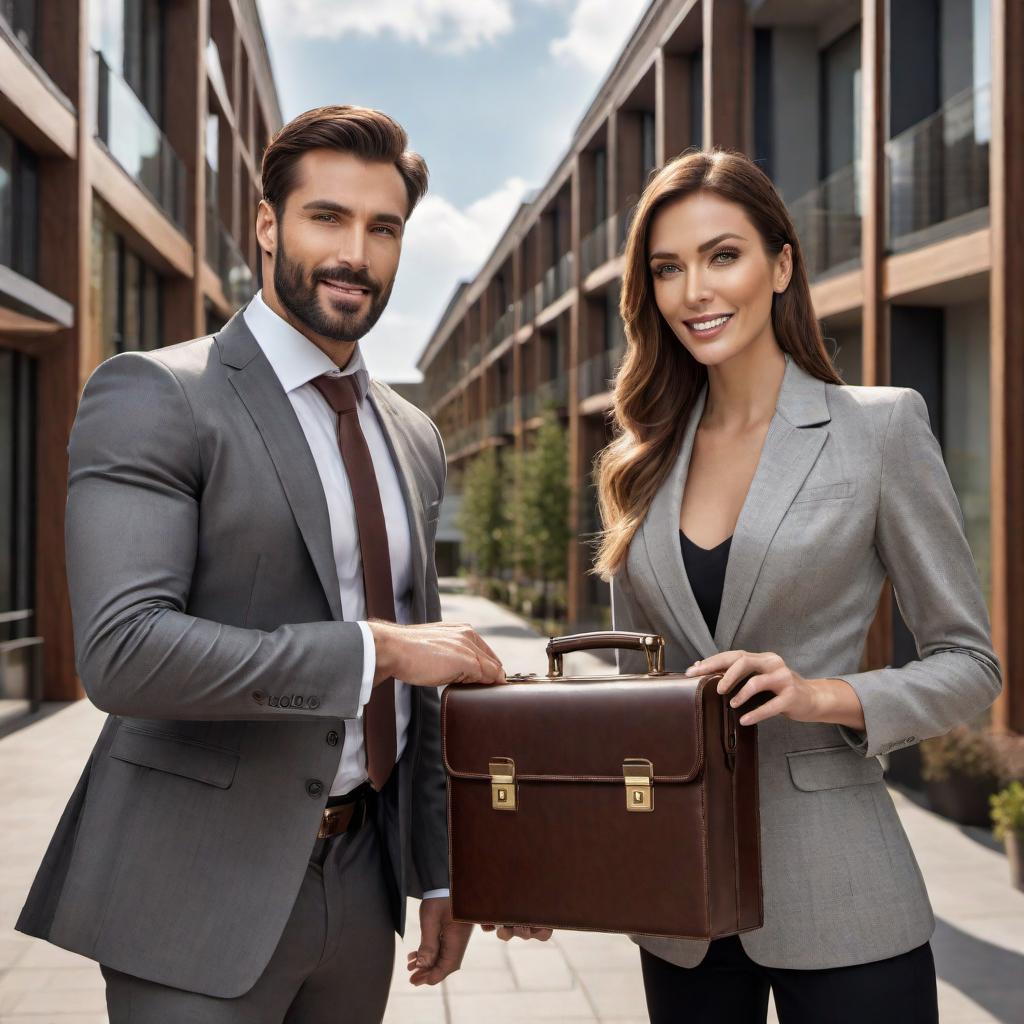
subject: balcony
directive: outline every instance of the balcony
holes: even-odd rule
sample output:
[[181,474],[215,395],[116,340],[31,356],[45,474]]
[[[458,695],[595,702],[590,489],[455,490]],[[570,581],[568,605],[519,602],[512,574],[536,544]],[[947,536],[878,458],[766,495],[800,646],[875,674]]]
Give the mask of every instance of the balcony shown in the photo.
[[540,309],[545,309],[568,290],[571,284],[573,265],[573,256],[572,251],[565,252],[556,264],[548,268],[543,277],[541,283]]
[[97,136],[105,145],[110,154],[133,180],[149,194],[180,230],[185,231],[185,172],[183,164],[149,112],[129,85],[110,68],[101,54],[94,51],[97,85]]
[[514,401],[510,400],[503,403],[489,413],[487,419],[488,435],[492,437],[498,437],[511,434],[513,430],[514,414]]
[[478,341],[469,347],[465,359],[465,371],[467,372],[479,365],[483,352],[483,345],[481,341]]
[[534,389],[522,396],[522,417],[524,421],[542,414],[547,408],[564,409],[567,402],[567,378],[563,373],[555,377],[537,384]]
[[488,351],[493,350],[514,331],[515,307],[510,304],[496,322],[488,337]]
[[581,363],[577,368],[579,397],[583,399],[612,390],[614,380],[625,351],[625,344],[619,344],[612,348],[604,350]]
[[581,240],[581,273],[584,277],[604,264],[610,258],[609,247],[609,241],[611,236],[612,220],[608,218],[600,223]]
[[523,326],[532,323],[535,317],[537,310],[537,293],[540,285],[536,285],[528,288],[524,294],[518,301],[520,308],[520,325]]
[[861,224],[859,182],[855,166],[851,164],[835,172],[790,205],[791,216],[802,247],[808,275],[812,280],[830,269],[843,264],[859,262],[861,253]]
[[987,84],[967,90],[950,99],[942,109],[886,143],[888,238],[889,247],[896,249],[910,247],[907,237],[934,225],[986,207],[989,202],[989,143],[991,135],[991,85]]

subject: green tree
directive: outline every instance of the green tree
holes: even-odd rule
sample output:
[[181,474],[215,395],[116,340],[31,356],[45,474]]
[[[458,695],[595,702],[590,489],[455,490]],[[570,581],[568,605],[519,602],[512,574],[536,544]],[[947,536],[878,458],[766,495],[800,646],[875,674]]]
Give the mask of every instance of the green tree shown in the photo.
[[476,574],[481,577],[494,577],[500,572],[502,565],[505,518],[503,507],[501,471],[495,449],[489,448],[475,457],[465,471],[459,520],[464,546]]
[[522,507],[523,533],[532,568],[543,584],[550,615],[550,584],[556,581],[564,581],[567,574],[568,545],[571,539],[568,520],[570,493],[568,481],[568,442],[566,433],[553,410],[549,409],[544,413],[533,447],[525,457],[523,471]]

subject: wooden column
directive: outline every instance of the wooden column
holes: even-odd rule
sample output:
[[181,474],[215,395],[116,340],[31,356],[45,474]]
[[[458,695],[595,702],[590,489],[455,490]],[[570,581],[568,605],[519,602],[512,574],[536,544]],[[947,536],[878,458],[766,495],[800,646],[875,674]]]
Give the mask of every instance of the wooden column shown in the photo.
[[580,499],[583,458],[579,404],[578,370],[582,348],[580,341],[581,322],[580,309],[583,299],[580,283],[582,206],[581,160],[578,152],[573,162],[570,193],[570,247],[574,255],[572,277],[568,285],[575,290],[575,300],[569,308],[569,329],[567,343],[567,361],[568,371],[567,389],[569,462],[569,542],[567,572],[567,618],[570,625],[579,622],[585,586],[584,574],[590,565],[580,539]]
[[660,166],[686,149],[690,135],[690,64],[687,58],[668,54],[659,49],[656,58],[656,100],[655,104],[656,128],[656,163]]
[[76,130],[76,159],[53,155],[40,160],[39,247],[38,283],[75,306],[74,326],[54,334],[40,347],[37,361],[36,456],[35,629],[43,638],[43,695],[46,700],[75,700],[84,694],[76,674],[73,633],[64,557],[64,529],[68,470],[67,445],[87,367],[92,366],[89,328],[89,267],[91,236],[91,192],[88,180],[88,155],[93,111],[86,109],[91,51],[88,40],[87,0],[64,0],[40,11],[41,62],[58,70],[59,83],[79,112]]
[[1020,294],[1024,273],[1024,67],[1019,57],[1024,50],[1024,7],[1016,0],[992,0],[992,134],[990,152],[990,214],[992,265],[990,277],[990,373],[992,628],[995,648],[1003,666],[1004,690],[993,711],[994,728],[1024,733],[1024,536],[1024,411],[1024,303]]
[[[889,313],[883,290],[883,265],[886,249],[885,192],[886,92],[886,0],[862,0],[862,167],[862,263],[863,285],[862,338],[862,382],[868,386],[889,384],[891,371]],[[883,587],[876,615],[868,634],[863,657],[864,668],[882,667],[891,661],[893,637],[892,618],[894,612],[891,586]]]
[[745,0],[703,0],[703,37],[704,51],[703,74],[704,148],[715,146],[748,152],[747,103],[745,97],[749,89],[749,71],[748,67],[749,39]]

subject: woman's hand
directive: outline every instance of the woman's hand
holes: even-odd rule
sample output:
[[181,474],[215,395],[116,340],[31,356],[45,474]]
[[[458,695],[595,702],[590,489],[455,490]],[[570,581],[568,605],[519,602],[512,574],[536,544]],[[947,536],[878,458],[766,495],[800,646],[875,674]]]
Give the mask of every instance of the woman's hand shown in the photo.
[[552,929],[530,926],[521,926],[482,924],[481,929],[486,932],[496,931],[497,937],[503,941],[508,941],[515,937],[523,939],[535,939],[546,942],[552,935]]
[[740,650],[719,653],[694,664],[684,673],[690,677],[725,673],[717,685],[718,694],[728,694],[742,678],[751,676],[729,702],[734,709],[740,707],[756,694],[769,692],[775,695],[761,706],[740,716],[740,725],[753,725],[779,715],[801,723],[821,722],[842,725],[863,732],[866,728],[861,703],[855,691],[844,679],[807,679],[787,666],[782,657],[772,652],[753,653]]

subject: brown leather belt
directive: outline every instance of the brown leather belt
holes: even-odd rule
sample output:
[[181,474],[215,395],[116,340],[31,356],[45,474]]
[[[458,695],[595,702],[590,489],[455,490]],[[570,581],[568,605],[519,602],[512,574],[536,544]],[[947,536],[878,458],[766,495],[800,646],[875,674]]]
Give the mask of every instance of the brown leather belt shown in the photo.
[[369,794],[364,793],[354,799],[325,807],[317,835],[317,839],[323,839],[348,832],[358,830],[365,822],[367,818]]

